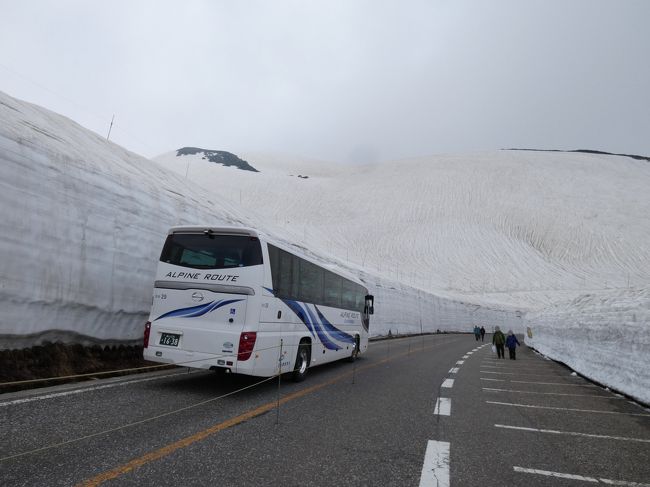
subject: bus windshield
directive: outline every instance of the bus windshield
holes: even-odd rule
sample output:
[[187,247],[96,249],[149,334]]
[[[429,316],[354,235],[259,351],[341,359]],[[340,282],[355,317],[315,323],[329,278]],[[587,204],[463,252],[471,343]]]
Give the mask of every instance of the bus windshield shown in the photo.
[[221,235],[198,233],[173,233],[167,237],[160,259],[163,262],[179,266],[198,269],[218,269],[253,266],[262,264],[262,256],[260,243],[257,237],[234,235]]

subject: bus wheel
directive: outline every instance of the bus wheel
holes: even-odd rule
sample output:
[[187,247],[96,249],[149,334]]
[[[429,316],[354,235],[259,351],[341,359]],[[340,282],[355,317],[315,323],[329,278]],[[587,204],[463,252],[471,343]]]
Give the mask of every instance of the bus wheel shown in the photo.
[[358,358],[360,345],[359,344],[359,337],[356,337],[355,344],[350,356],[348,357],[348,361],[352,363],[353,362],[355,362],[357,358]]
[[300,344],[298,350],[296,361],[292,377],[295,382],[299,382],[304,380],[307,374],[308,366],[309,368],[310,355],[309,346],[306,344]]

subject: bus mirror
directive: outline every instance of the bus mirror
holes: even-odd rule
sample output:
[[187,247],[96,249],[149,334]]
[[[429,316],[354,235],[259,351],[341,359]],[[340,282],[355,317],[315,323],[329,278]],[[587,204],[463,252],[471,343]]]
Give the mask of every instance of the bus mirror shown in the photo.
[[366,295],[365,298],[364,314],[374,314],[374,296],[370,295]]

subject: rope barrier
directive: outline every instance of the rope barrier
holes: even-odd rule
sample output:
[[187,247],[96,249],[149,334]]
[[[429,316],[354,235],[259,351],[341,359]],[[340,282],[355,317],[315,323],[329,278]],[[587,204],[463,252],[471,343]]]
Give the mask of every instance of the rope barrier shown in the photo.
[[0,458],[0,462],[7,460],[24,456],[31,454],[48,450],[102,435],[146,423],[158,419],[191,409],[216,401],[252,388],[264,383],[275,379],[275,376],[264,379],[256,383],[222,395],[196,403],[192,405],[177,409],[141,420],[126,424],[113,428],[94,433],[73,439],[32,450]]
[[90,373],[78,374],[63,376],[57,376],[44,378],[7,382],[0,383],[0,387],[19,385],[41,382],[50,381],[64,380],[87,377],[93,377],[101,375],[116,374],[124,372],[129,372],[173,366],[175,364],[162,364],[158,365],[138,367],[134,368],[120,369]]
[[[255,383],[227,393],[180,408],[119,426],[58,443],[4,457],[0,457],[0,462],[25,456],[49,450],[106,434],[143,424],[184,411],[192,409],[231,396],[235,395],[263,384],[278,379],[279,375],[279,371],[275,375],[263,379]],[[397,358],[410,355],[410,351],[394,355],[392,358],[388,357],[381,359],[378,362],[360,367],[354,367],[352,371],[345,375],[356,374],[357,370],[365,370]],[[435,348],[443,343],[434,343],[432,347],[428,347],[425,349]],[[269,349],[276,348],[281,349],[284,345],[266,348]]]
[[[188,360],[180,362],[130,368],[96,372],[63,376],[55,376],[43,378],[6,382],[0,382],[0,388],[5,387],[30,384],[51,381],[60,381],[88,377],[93,377],[120,374],[127,372],[134,372],[165,368],[170,368],[176,366],[181,367],[208,360],[214,360],[229,358],[235,358],[235,354],[219,354],[211,356],[209,359],[204,358],[198,359]],[[271,346],[269,347],[254,349],[253,353],[263,352],[276,349],[297,349],[300,344],[290,345],[284,344]],[[386,342],[390,348],[390,341],[383,340],[377,343]],[[422,339],[424,344],[424,334]],[[390,352],[388,349],[388,354],[390,357]]]
[[[208,360],[216,360],[224,358],[235,358],[235,354],[222,355],[213,355],[208,359],[205,358],[189,360],[180,362],[130,368],[96,372],[63,376],[55,376],[43,378],[25,380],[8,382],[0,382],[0,388],[3,387],[50,381],[56,381],[73,379],[87,377],[93,377],[105,375],[118,374],[125,372],[131,372],[178,366],[186,366],[198,362],[202,362]],[[261,352],[280,348],[280,346],[272,346],[253,350],[253,353]],[[297,348],[299,345],[284,345],[284,348]]]

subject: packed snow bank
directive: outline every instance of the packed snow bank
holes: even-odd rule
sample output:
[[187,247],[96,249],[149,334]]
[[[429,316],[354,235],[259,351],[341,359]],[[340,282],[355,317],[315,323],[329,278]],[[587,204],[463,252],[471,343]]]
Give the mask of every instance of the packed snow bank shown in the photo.
[[111,143],[65,118],[30,104],[20,102],[0,93],[0,251],[3,257],[0,267],[0,348],[33,345],[45,340],[81,341],[81,337],[101,342],[128,342],[140,339],[151,301],[152,285],[158,255],[169,226],[200,221],[217,225],[242,224],[241,215],[226,201],[222,201],[147,160]]
[[526,343],[552,359],[562,362],[586,377],[624,393],[646,404],[650,404],[650,312],[650,289],[646,288],[585,294],[569,302],[558,304],[535,313],[529,313],[526,317],[526,324],[529,330],[525,339]]
[[[0,349],[29,346],[48,341],[83,343],[126,343],[140,340],[150,306],[155,268],[168,228],[175,225],[242,225],[256,228],[288,244],[305,245],[301,234],[268,223],[268,219],[211,190],[107,141],[66,118],[0,93],[0,251],[4,257],[0,266]],[[316,250],[310,254],[316,260],[364,277],[370,291],[377,296],[377,311],[372,320],[372,335],[438,330],[469,330],[473,319],[480,316],[502,319],[506,314],[486,307],[483,311],[460,300],[435,296],[380,276],[365,273],[358,267],[344,265],[338,257]]]
[[[240,225],[252,227],[290,245],[300,245],[317,261],[360,277],[377,299],[370,329],[372,336],[442,331],[470,331],[475,323],[522,331],[521,315],[532,308],[541,309],[568,297],[568,303],[529,315],[534,347],[586,375],[648,403],[648,379],[641,373],[649,368],[648,284],[650,280],[650,192],[650,163],[621,157],[584,154],[505,153],[446,156],[368,167],[347,167],[279,157],[244,156],[260,173],[211,163],[204,154],[180,155],[175,151],[158,164],[127,151],[63,117],[0,93],[0,253],[0,349],[49,341],[117,343],[139,341],[150,306],[155,267],[168,227],[175,225]],[[642,287],[645,291],[598,291],[598,287]]]
[[375,315],[371,318],[370,336],[386,336],[389,332],[393,335],[414,334],[423,332],[428,333],[439,331],[458,331],[471,332],[475,324],[482,324],[490,328],[497,325],[523,333],[524,328],[521,313],[516,310],[477,304],[425,292],[407,285],[388,280],[359,271],[358,275],[375,297]]

